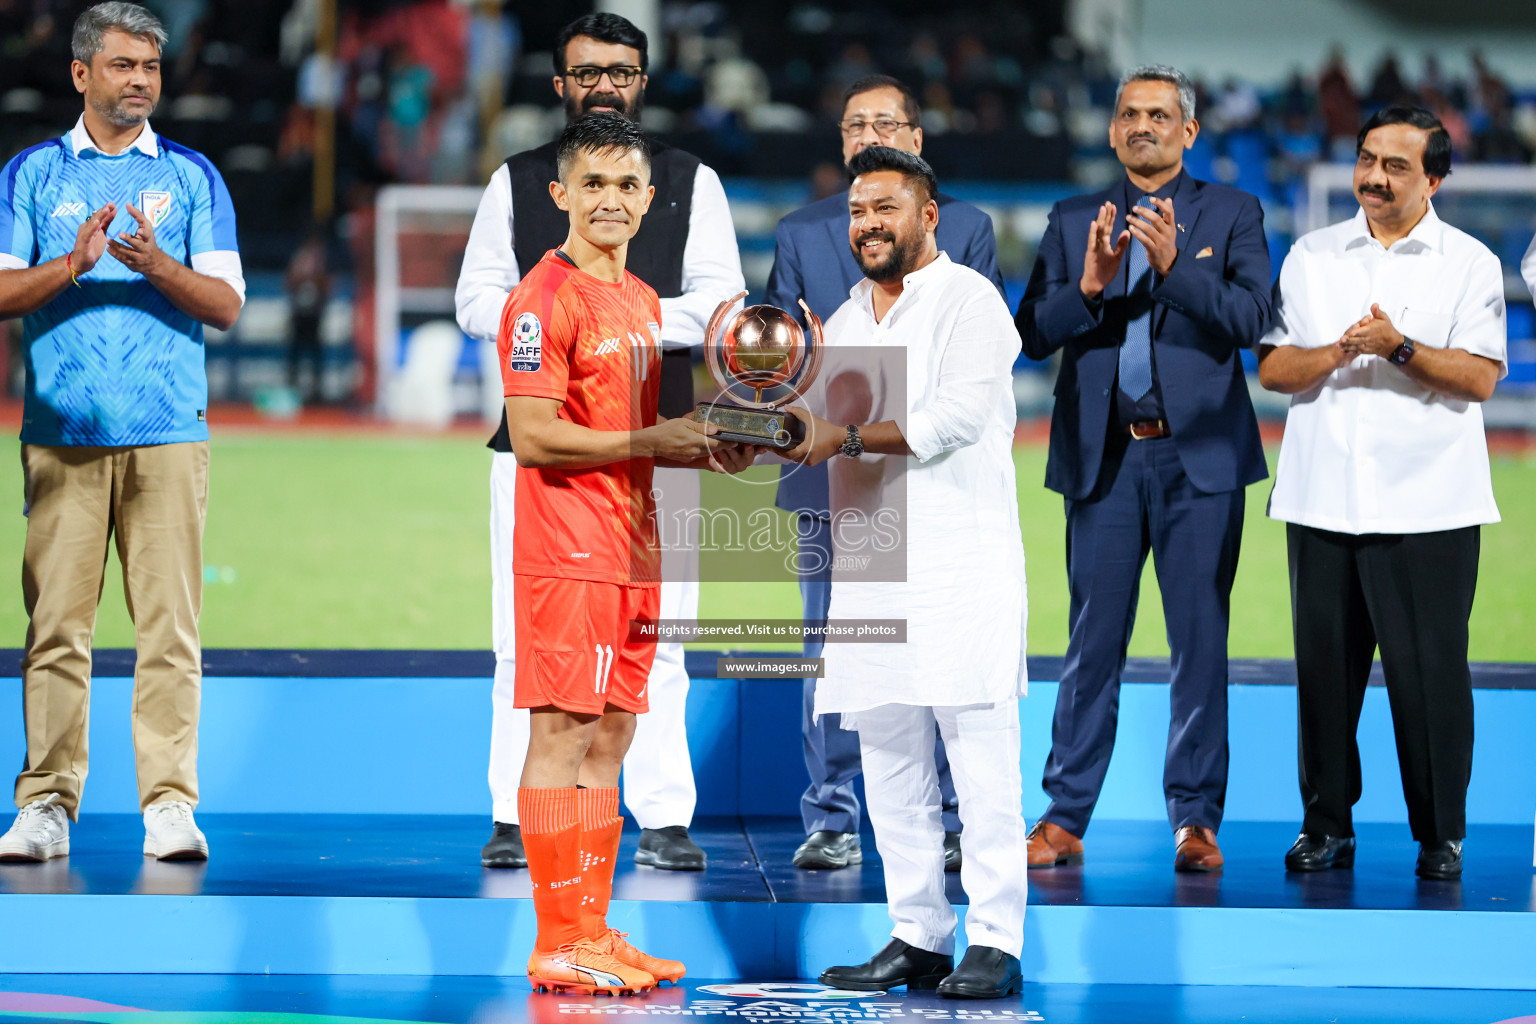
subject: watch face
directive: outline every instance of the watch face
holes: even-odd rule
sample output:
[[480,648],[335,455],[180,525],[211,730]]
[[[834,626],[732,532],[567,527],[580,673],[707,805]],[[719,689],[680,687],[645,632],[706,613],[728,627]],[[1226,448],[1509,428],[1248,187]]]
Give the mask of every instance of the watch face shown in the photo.
[[862,441],[854,427],[850,426],[847,430],[847,436],[840,448],[841,453],[848,457],[857,458],[863,453],[864,449]]

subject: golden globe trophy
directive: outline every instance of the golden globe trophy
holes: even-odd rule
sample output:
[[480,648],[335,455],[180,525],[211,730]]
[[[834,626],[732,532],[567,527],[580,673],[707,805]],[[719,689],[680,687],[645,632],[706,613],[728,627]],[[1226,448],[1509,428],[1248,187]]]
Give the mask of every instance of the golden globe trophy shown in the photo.
[[809,340],[793,315],[773,305],[756,305],[745,308],[726,323],[729,312],[748,293],[742,292],[720,304],[710,319],[704,342],[707,366],[721,393],[717,401],[698,404],[693,419],[718,426],[717,438],[784,451],[795,447],[804,439],[804,424],[782,408],[809,391],[820,369],[824,344],[821,322],[801,298],[799,304],[811,329]]

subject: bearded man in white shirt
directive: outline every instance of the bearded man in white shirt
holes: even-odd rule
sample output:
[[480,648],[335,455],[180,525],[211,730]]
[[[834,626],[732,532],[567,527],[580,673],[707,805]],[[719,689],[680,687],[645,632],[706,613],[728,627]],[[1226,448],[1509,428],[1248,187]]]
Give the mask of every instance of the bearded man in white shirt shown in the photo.
[[[1022,631],[1026,613],[1024,562],[1011,449],[1016,419],[1010,369],[1021,345],[1010,312],[989,280],[937,250],[937,181],[921,156],[873,145],[850,160],[850,244],[865,278],[827,324],[827,359],[811,397],[833,420],[794,410],[807,425],[806,440],[786,457],[813,465],[835,458],[829,476],[834,547],[830,619],[904,619],[905,643],[828,643],[814,714],[841,713],[843,727],[859,732],[868,810],[883,865],[893,938],[865,964],[829,968],[820,981],[841,989],[936,988],[941,997],[994,998],[1019,991],[1026,890],[1026,829],[1022,812],[1018,699],[1027,686]],[[947,748],[963,825],[961,882],[969,897],[966,955],[957,969],[952,961],[958,920],[944,892],[944,833],[932,738],[936,722]],[[857,540],[848,517],[898,522],[906,559],[899,583],[839,571]]]
[[1356,853],[1351,812],[1362,791],[1355,736],[1374,653],[1379,646],[1391,708],[1410,828],[1420,847],[1416,873],[1432,880],[1459,878],[1473,747],[1473,702],[1468,661],[1468,624],[1477,579],[1480,524],[1498,522],[1480,405],[1507,371],[1504,284],[1499,261],[1485,245],[1438,219],[1430,200],[1450,171],[1451,141],[1440,121],[1422,107],[1388,106],[1369,119],[1358,137],[1354,189],[1362,210],[1352,220],[1302,236],[1289,253],[1276,286],[1273,326],[1260,345],[1260,381],[1267,389],[1293,395],[1268,513],[1287,524],[1298,685],[1300,786],[1304,805],[1302,832],[1285,859],[1289,871],[1352,867]]

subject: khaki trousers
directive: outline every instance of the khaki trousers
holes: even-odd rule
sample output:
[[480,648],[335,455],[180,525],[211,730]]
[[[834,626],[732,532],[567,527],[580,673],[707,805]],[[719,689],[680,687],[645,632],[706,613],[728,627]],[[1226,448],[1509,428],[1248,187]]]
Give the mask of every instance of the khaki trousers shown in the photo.
[[207,441],[135,447],[54,447],[23,444],[22,453],[28,521],[23,568],[23,593],[30,622],[22,665],[27,758],[14,790],[17,807],[57,793],[58,803],[75,819],[88,769],[88,732],[92,637],[103,584],[108,545],[114,537],[123,570],[127,609],[134,624],[137,650],[132,725],[141,808],[167,799],[198,803],[196,768],[201,672],[198,626],[202,592],[202,539],[208,495],[209,448]]

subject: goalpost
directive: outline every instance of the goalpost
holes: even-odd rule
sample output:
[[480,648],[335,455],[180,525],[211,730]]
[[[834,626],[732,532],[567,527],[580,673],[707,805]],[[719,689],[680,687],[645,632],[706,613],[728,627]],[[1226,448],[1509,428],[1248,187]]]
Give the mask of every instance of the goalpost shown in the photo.
[[[440,379],[445,372],[452,382],[447,396],[436,396],[431,404],[447,400],[447,414],[488,413],[487,392],[493,392],[499,402],[500,388],[495,372],[494,345],[450,334],[456,330],[454,292],[473,219],[484,189],[476,186],[391,185],[381,189],[377,196],[375,238],[375,355],[377,370],[376,407],[382,416],[412,419],[411,410],[391,406],[404,370],[416,363],[403,363],[403,344],[408,334],[432,349],[431,360],[438,364],[423,372]],[[457,372],[467,363],[479,369],[475,374]],[[425,326],[431,331],[412,335]],[[479,347],[478,359],[470,354]]]

